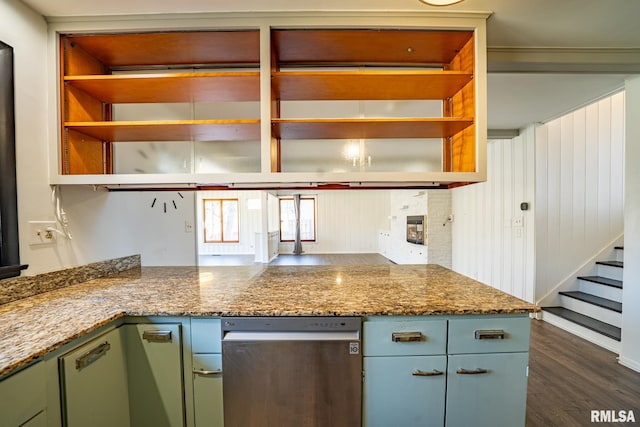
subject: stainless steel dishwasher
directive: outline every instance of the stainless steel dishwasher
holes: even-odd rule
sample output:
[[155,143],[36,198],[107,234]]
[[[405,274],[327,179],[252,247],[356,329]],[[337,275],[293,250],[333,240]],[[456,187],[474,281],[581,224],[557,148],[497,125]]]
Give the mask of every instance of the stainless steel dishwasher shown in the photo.
[[357,317],[236,317],[222,319],[222,355],[224,371],[223,387],[225,427],[302,427],[306,426],[323,427],[359,427],[361,423],[362,363],[360,347],[361,339],[361,319]]

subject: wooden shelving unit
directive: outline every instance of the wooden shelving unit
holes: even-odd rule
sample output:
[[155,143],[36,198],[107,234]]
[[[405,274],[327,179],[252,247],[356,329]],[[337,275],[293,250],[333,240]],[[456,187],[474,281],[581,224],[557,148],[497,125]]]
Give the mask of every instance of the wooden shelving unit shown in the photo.
[[[260,139],[260,120],[226,120],[112,121],[112,105],[124,103],[181,103],[244,101],[260,102],[259,49],[259,31],[245,31],[212,31],[84,35],[62,36],[61,45],[63,98],[62,103],[62,146],[63,174],[103,174],[112,172],[113,144],[122,141],[239,141]],[[126,74],[111,74],[118,71],[130,71]],[[167,69],[161,73],[148,72]],[[197,71],[212,68],[216,71]]]
[[[204,20],[186,20],[170,24],[165,32],[153,30],[165,26],[152,25],[120,23],[120,31],[109,25],[97,26],[95,33],[70,26],[56,30],[59,35],[60,147],[58,182],[80,183],[89,180],[71,175],[102,175],[98,181],[122,184],[159,178],[124,176],[130,172],[114,173],[114,146],[120,142],[190,141],[194,165],[197,142],[222,141],[254,143],[232,147],[260,167],[249,172],[220,172],[210,176],[172,177],[176,182],[234,184],[268,186],[274,183],[393,183],[471,182],[483,179],[486,143],[480,133],[486,124],[483,100],[486,94],[483,14],[473,13],[464,16],[428,13],[416,18],[411,14],[350,16],[348,21],[337,14],[299,16],[270,14],[234,14],[211,18],[211,29],[203,29]],[[400,164],[395,154],[402,150],[402,138],[413,148],[424,138],[427,155],[443,152],[442,170],[432,171],[427,161],[424,174],[413,166],[365,171],[332,172],[315,167],[309,158],[309,173],[281,167],[282,149],[289,149],[289,162],[306,154],[304,144],[323,144],[316,140],[362,140],[384,140],[373,143],[383,158],[392,146],[396,151],[387,165]],[[213,143],[200,152],[205,156],[218,155]],[[148,104],[188,103],[194,107],[152,105]],[[147,104],[139,110],[119,104]],[[127,150],[138,149],[123,144],[118,159]],[[135,170],[122,161],[118,170]],[[324,108],[323,113],[315,114],[316,101]],[[331,106],[340,103],[333,118]],[[148,120],[132,121],[128,117],[143,117]],[[313,112],[301,119],[301,111]]]
[[441,99],[449,98],[462,89],[474,76],[470,73],[455,71],[321,71],[314,72],[307,71],[272,72],[274,90],[282,101],[299,100],[408,100]]
[[365,139],[374,138],[379,139],[402,138],[437,138],[447,135],[455,134],[465,129],[473,123],[473,118],[456,118],[447,117],[443,118],[359,118],[337,119],[273,119],[273,133],[277,138],[286,139]]
[[[475,132],[464,132],[474,126],[475,108],[473,101],[474,55],[474,31],[455,31],[370,29],[283,29],[270,32],[273,45],[272,98],[275,103],[294,100],[363,100],[442,100],[444,114],[440,117],[385,118],[381,117],[337,119],[311,117],[307,119],[279,117],[280,108],[276,108],[272,123],[273,138],[279,139],[370,139],[443,138],[444,171],[475,171]],[[281,152],[272,153],[276,165],[280,164]],[[282,146],[276,143],[275,150]]]
[[189,73],[119,75],[77,76],[68,76],[64,78],[65,85],[76,88],[88,93],[106,103],[138,103],[240,101],[259,101],[259,72],[195,72]]

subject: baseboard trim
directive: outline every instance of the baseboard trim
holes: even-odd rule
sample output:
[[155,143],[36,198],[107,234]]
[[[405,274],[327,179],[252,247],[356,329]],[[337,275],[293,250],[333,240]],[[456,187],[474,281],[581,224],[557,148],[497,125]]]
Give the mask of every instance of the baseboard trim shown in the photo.
[[640,372],[640,362],[635,361],[624,357],[619,357],[618,360],[619,363],[624,366],[637,372]]

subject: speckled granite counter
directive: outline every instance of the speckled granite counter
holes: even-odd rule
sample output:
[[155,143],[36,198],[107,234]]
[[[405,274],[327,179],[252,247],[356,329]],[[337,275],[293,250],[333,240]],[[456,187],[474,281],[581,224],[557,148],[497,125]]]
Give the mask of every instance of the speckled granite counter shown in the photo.
[[516,314],[537,311],[535,306],[439,266],[433,265],[291,266],[256,266],[241,267],[154,267],[136,268],[108,277],[93,280],[5,304],[0,306],[0,376],[10,372],[80,336],[123,316],[223,316],[228,315],[305,316],[434,315],[457,314]]

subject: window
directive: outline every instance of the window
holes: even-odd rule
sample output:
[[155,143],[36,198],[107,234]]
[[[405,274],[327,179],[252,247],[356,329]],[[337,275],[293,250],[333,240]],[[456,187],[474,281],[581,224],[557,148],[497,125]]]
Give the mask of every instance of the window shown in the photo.
[[[316,209],[315,202],[315,198],[305,198],[301,197],[300,202],[300,235],[301,241],[313,242],[316,241],[316,218],[315,213]],[[296,226],[294,204],[293,198],[280,198],[280,241],[285,242],[293,242],[295,239],[295,234]]]
[[239,226],[238,199],[203,199],[204,217],[204,243],[235,243],[239,242]]

